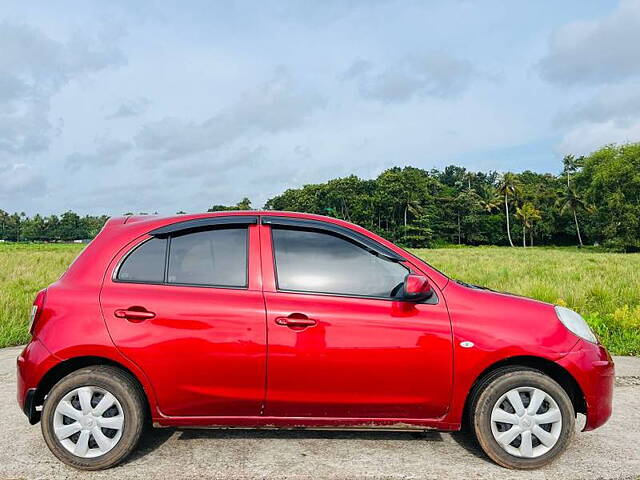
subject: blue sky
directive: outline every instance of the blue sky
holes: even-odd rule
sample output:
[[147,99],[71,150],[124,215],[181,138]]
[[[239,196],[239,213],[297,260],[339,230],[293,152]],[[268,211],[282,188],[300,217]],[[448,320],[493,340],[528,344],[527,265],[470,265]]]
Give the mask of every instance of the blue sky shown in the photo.
[[5,0],[0,11],[0,209],[57,214],[69,209],[84,213],[117,215],[129,211],[167,213],[201,211],[216,203],[234,203],[248,195],[256,206],[285,189],[349,174],[371,177],[391,166],[411,165],[427,169],[457,164],[473,170],[559,171],[564,153],[585,154],[604,144],[640,140],[640,1],[421,1],[347,0],[260,2],[127,2],[30,2]]

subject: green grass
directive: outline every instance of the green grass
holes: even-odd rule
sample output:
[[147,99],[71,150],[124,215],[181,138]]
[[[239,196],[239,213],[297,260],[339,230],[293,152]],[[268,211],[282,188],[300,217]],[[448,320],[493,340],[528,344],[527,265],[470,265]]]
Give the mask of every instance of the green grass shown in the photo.
[[[583,314],[605,345],[615,354],[640,355],[640,254],[622,254],[601,252],[593,249],[559,248],[544,248],[471,247],[412,250],[419,256],[452,277],[498,290],[519,294],[570,307]],[[0,244],[0,347],[25,343],[28,339],[27,325],[29,308],[37,291],[56,280],[81,250],[83,245],[35,244]]]
[[591,249],[537,247],[533,248],[483,247],[420,249],[412,250],[415,254],[451,277],[498,290],[526,296],[552,303],[568,306],[583,315],[601,340],[613,354],[626,355],[640,355],[640,254],[609,253]]
[[0,243],[0,347],[24,343],[30,338],[27,330],[29,310],[37,292],[57,279],[82,249],[84,245],[66,244],[18,244]]

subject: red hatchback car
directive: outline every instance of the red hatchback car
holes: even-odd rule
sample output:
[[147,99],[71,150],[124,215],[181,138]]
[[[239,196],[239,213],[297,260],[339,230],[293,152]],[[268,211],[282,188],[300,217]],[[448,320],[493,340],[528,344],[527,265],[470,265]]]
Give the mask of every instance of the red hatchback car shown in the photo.
[[568,309],[451,280],[415,256],[364,229],[337,219],[298,213],[248,211],[169,217],[128,217],[111,219],[59,280],[38,294],[32,310],[32,339],[18,358],[18,402],[32,424],[41,420],[43,436],[51,451],[62,461],[76,468],[92,470],[113,466],[133,450],[147,421],[156,426],[394,428],[457,430],[468,425],[491,460],[506,467],[528,469],[545,465],[560,455],[572,438],[577,411],[586,415],[585,431],[597,428],[610,417],[614,374],[613,362],[580,315]]

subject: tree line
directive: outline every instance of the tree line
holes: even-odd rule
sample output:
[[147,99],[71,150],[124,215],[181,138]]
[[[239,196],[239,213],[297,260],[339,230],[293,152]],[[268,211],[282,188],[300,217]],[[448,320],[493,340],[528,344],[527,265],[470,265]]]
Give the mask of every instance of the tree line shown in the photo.
[[81,217],[76,213],[69,211],[61,215],[42,216],[38,214],[28,218],[24,212],[10,214],[0,208],[0,240],[9,241],[53,242],[58,241],[68,241],[90,239],[96,236],[109,217],[105,215],[97,216],[88,216]]
[[[305,212],[337,217],[363,226],[394,242],[410,247],[431,247],[449,244],[482,245],[599,245],[623,251],[640,251],[640,143],[606,146],[585,157],[565,156],[559,174],[539,173],[527,170],[521,173],[476,172],[457,166],[427,170],[408,166],[389,168],[373,179],[363,179],[354,175],[288,190],[266,201],[265,209]],[[38,215],[29,218],[23,213],[10,214],[0,209],[0,239],[11,241],[68,241],[95,237],[108,216],[80,216],[73,212],[45,217]],[[247,210],[251,208],[250,199],[244,198],[237,205],[213,205],[208,211],[233,210]]]
[[531,246],[537,244],[545,245],[596,244],[623,251],[640,251],[640,143],[603,147],[586,157],[564,156],[560,174],[538,173],[528,170],[521,173],[475,172],[457,166],[428,170],[411,167],[395,167],[382,172],[375,180],[350,176],[288,190],[266,202],[266,209],[297,211],[334,216],[359,224],[390,240],[409,247],[426,247],[446,244]]

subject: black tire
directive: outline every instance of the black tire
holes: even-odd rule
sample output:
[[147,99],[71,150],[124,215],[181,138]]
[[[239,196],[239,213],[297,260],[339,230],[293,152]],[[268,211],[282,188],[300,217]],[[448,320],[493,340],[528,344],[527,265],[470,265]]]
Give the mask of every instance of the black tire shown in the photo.
[[[493,461],[506,468],[527,470],[539,468],[552,462],[560,456],[567,448],[573,436],[575,427],[575,411],[570,398],[564,389],[550,377],[537,370],[525,367],[512,366],[499,369],[493,372],[483,379],[473,391],[470,406],[470,424],[482,449]],[[500,398],[509,391],[519,387],[533,387],[543,390],[555,401],[562,415],[562,425],[557,442],[549,451],[535,458],[525,458],[510,454],[498,442],[494,437],[491,427],[491,416],[493,408]]]
[[[51,452],[60,460],[71,467],[82,470],[99,470],[109,468],[117,464],[127,457],[135,448],[139,440],[145,424],[145,396],[138,382],[127,373],[122,370],[111,366],[97,365],[80,369],[68,375],[55,384],[45,399],[42,412],[41,427],[44,439]],[[105,454],[92,458],[85,458],[75,455],[63,446],[54,433],[54,415],[56,407],[63,397],[75,389],[84,386],[93,386],[106,390],[116,397],[122,408],[124,415],[124,422],[121,436],[116,445]]]

